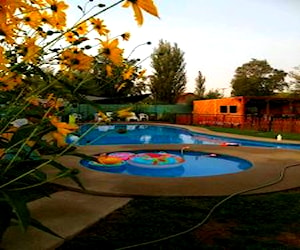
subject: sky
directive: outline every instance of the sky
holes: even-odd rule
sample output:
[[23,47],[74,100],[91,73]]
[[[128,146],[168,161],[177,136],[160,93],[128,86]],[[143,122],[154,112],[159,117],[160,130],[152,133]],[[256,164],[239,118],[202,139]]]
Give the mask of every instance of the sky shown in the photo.
[[[151,74],[151,61],[149,57],[161,39],[174,45],[176,43],[183,52],[186,65],[187,85],[186,92],[193,92],[195,88],[195,80],[200,70],[206,79],[205,85],[206,91],[217,89],[226,96],[231,95],[230,83],[234,75],[235,69],[254,58],[260,60],[267,60],[271,67],[289,72],[300,65],[300,0],[190,0],[184,1],[154,0],[159,12],[159,19],[144,12],[144,23],[141,27],[135,22],[132,9],[123,7],[119,5],[97,16],[104,20],[107,26],[111,31],[111,38],[126,32],[132,33],[129,41],[120,43],[120,47],[125,49],[124,57],[139,58],[143,61],[141,65]],[[91,2],[87,0],[65,0],[70,6],[68,11],[71,23],[82,14],[77,6],[89,2],[89,7],[102,2],[108,6],[116,1],[95,0]],[[151,45],[139,45],[150,41]]]

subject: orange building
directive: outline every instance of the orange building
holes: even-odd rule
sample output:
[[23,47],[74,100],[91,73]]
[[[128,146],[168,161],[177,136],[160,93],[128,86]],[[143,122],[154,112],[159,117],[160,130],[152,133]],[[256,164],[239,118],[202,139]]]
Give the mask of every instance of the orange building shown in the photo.
[[300,98],[265,97],[257,97],[237,96],[239,97],[234,97],[218,99],[200,100],[193,101],[193,124],[218,125],[243,126],[251,120],[251,124],[256,118],[260,121],[269,121],[275,118],[283,118],[287,117],[292,118],[300,118]]

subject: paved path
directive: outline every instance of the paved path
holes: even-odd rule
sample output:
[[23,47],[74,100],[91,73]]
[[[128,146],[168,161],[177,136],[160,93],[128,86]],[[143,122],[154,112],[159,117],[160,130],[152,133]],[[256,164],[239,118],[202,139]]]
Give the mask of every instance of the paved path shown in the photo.
[[29,207],[33,218],[37,219],[45,225],[64,238],[64,239],[59,238],[43,232],[31,227],[25,233],[21,232],[20,228],[16,226],[11,226],[5,234],[3,241],[0,246],[1,247],[6,250],[51,250],[63,244],[64,240],[70,239],[86,228],[90,227],[92,225],[115,210],[123,206],[129,202],[131,198],[105,197],[90,195],[67,191],[54,193],[50,198],[43,198],[30,203]]

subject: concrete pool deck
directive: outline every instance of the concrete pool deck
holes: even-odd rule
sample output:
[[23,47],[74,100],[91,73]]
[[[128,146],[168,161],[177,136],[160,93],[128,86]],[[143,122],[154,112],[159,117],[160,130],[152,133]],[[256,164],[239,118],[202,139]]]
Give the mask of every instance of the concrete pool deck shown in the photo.
[[[233,156],[245,159],[251,162],[253,166],[246,170],[238,173],[212,176],[202,177],[172,177],[168,178],[164,177],[154,177],[132,176],[115,173],[111,173],[91,170],[80,165],[80,158],[72,156],[64,156],[60,158],[60,162],[69,167],[74,167],[80,169],[80,178],[86,190],[82,191],[76,184],[68,180],[59,180],[54,183],[62,185],[70,190],[100,195],[125,197],[144,196],[222,196],[250,189],[276,181],[282,175],[285,168],[299,163],[299,166],[290,167],[285,171],[283,180],[273,185],[255,190],[247,192],[248,194],[255,193],[261,193],[279,191],[299,187],[300,172],[300,152],[295,150],[274,149],[268,148],[234,147],[229,147],[206,145],[189,145],[188,151],[199,151],[209,153],[220,154]],[[85,146],[79,149],[79,152],[91,155],[108,152],[119,151],[150,150],[180,150],[182,145],[122,145],[118,146]]]
[[[238,173],[203,177],[172,177],[168,178],[162,177],[152,177],[132,176],[91,170],[81,166],[79,158],[71,156],[63,156],[59,160],[68,167],[74,167],[80,169],[80,177],[86,189],[84,192],[92,194],[124,197],[147,196],[218,196],[229,195],[233,193],[251,189],[278,181],[278,183],[254,190],[248,191],[247,194],[272,192],[299,187],[300,171],[300,151],[274,148],[242,147],[244,146],[235,147],[215,145],[186,145],[190,148],[186,151],[198,151],[202,152],[228,155],[246,159],[254,165],[249,169]],[[86,146],[78,147],[78,152],[91,155],[108,152],[119,151],[150,150],[180,150],[184,145],[172,144],[157,144],[155,145],[146,144],[142,145],[126,145]],[[192,126],[183,125],[161,124],[156,123],[155,125],[165,125],[188,129],[192,131],[222,136],[232,137],[251,140],[264,141],[276,143],[283,143],[300,144],[300,141],[294,141],[269,139],[213,132],[203,128]],[[68,180],[59,180],[56,183],[64,186],[71,190],[82,192],[74,183]],[[279,182],[280,175],[284,175],[284,179]],[[287,167],[295,164],[299,164],[299,166],[291,167]]]
[[[43,198],[32,202],[28,205],[33,216],[65,239],[58,238],[30,227],[26,233],[21,232],[18,227],[13,226],[8,229],[0,246],[6,250],[18,250],[55,249],[66,240],[70,239],[99,220],[115,210],[127,204],[132,198],[142,196],[191,196],[195,197],[206,196],[225,196],[253,189],[243,194],[252,194],[273,192],[295,188],[300,186],[300,151],[269,148],[237,147],[229,147],[209,145],[189,145],[189,151],[198,151],[210,153],[230,155],[242,158],[252,162],[253,166],[249,169],[238,173],[206,177],[187,177],[181,178],[173,177],[169,178],[133,176],[95,171],[82,167],[79,162],[80,158],[73,156],[63,156],[58,160],[69,167],[80,169],[79,178],[87,190],[82,190],[75,184],[68,180],[61,180],[54,182],[70,190],[54,193],[50,198]],[[127,151],[144,149],[157,150],[180,150],[183,145],[120,145],[118,146],[90,146],[78,147],[77,151],[90,155],[115,151]],[[216,133],[199,128],[184,126],[194,131],[219,135],[230,136],[226,134]],[[261,139],[249,137],[242,137],[248,139],[277,142],[275,139]],[[270,183],[275,184],[258,189],[254,189]],[[282,141],[289,143],[300,143],[300,142]],[[298,164],[299,166],[287,167]]]

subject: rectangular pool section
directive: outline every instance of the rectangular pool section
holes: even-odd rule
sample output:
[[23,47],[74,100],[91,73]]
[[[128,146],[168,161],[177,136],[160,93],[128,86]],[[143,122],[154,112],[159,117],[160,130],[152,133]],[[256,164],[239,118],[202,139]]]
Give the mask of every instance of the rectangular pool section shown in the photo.
[[[220,145],[232,144],[244,146],[263,147],[269,147],[291,149],[296,149],[300,150],[300,144],[266,142],[243,139],[239,139],[227,137],[207,135],[207,134],[191,132],[190,130],[166,125],[155,125],[133,124],[113,124],[111,125],[100,125],[90,131],[82,138],[77,143],[77,145],[109,145],[132,144],[187,144]],[[86,124],[80,127],[79,136],[85,133],[94,124]]]

